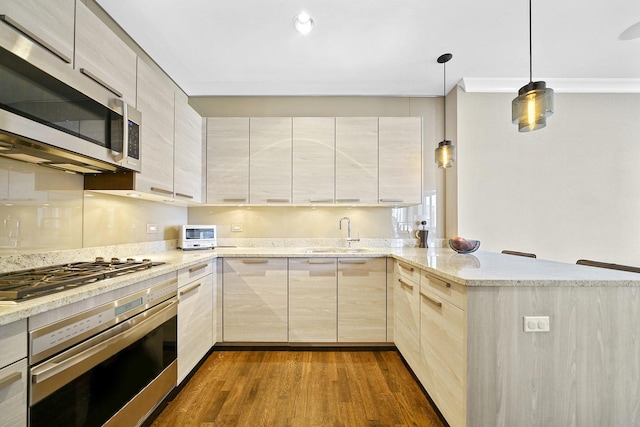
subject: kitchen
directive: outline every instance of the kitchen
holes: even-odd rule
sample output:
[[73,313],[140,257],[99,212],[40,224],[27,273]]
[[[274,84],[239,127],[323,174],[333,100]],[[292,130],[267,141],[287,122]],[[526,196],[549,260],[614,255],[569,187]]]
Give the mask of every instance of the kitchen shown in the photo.
[[[36,254],[51,251],[117,245],[153,244],[178,239],[177,223],[220,223],[219,236],[234,245],[265,246],[282,242],[295,247],[342,245],[345,234],[337,227],[340,216],[350,216],[354,233],[360,233],[362,247],[373,246],[382,238],[388,246],[403,246],[413,239],[405,224],[415,228],[415,219],[425,214],[441,222],[431,234],[438,238],[460,235],[481,239],[482,250],[497,252],[503,249],[518,249],[537,253],[539,258],[574,263],[579,257],[635,265],[638,240],[621,237],[636,235],[638,205],[633,196],[638,179],[634,162],[638,130],[632,125],[640,110],[637,93],[562,93],[556,99],[556,111],[545,131],[521,135],[508,120],[508,108],[514,93],[467,92],[456,86],[447,95],[447,135],[458,145],[458,158],[452,169],[436,170],[431,152],[442,136],[442,98],[406,97],[223,97],[189,100],[202,117],[222,117],[226,116],[325,117],[359,116],[366,117],[423,116],[423,196],[435,195],[440,202],[436,216],[422,206],[406,207],[337,207],[185,206],[146,200],[136,200],[107,193],[83,191],[83,177],[2,159],[7,203],[1,208],[6,230],[2,251],[10,261],[13,254]],[[613,139],[619,149],[600,148]],[[435,69],[433,80],[439,80],[440,68]],[[235,223],[243,231],[231,231]],[[457,56],[448,68],[454,69]]]

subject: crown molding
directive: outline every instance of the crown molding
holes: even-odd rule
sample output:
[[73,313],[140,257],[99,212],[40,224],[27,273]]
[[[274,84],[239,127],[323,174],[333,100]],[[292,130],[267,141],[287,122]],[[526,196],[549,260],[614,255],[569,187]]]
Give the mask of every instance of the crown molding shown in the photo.
[[[640,93],[640,78],[550,78],[548,79],[535,79],[536,81],[541,80],[546,81],[548,87],[559,93]],[[518,78],[464,78],[457,84],[466,92],[479,92],[496,93],[517,92],[519,88],[527,83],[526,79]]]

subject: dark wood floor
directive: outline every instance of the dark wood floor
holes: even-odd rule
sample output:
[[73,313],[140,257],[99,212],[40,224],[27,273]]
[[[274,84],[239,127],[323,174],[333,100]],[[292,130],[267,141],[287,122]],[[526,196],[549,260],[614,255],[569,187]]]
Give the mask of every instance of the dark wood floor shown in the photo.
[[153,423],[152,427],[175,426],[362,426],[403,426],[442,427],[443,425],[420,388],[403,363],[396,350],[367,351],[363,350],[277,351],[243,351],[225,350],[213,352],[175,398],[160,414]]

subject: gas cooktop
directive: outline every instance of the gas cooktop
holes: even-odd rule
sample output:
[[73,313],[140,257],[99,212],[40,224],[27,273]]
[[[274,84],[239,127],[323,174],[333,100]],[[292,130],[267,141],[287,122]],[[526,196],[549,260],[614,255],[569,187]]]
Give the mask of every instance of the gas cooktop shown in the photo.
[[23,270],[0,274],[0,303],[15,303],[71,289],[98,281],[147,269],[165,263],[161,262],[152,262],[149,258],[138,261],[130,257],[123,261],[117,258],[107,261],[98,256],[95,261],[85,262],[76,262]]

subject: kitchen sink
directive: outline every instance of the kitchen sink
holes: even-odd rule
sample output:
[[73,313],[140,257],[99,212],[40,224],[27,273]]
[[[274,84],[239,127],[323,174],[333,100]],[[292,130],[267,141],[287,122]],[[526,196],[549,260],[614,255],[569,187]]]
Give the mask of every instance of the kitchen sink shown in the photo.
[[365,253],[369,251],[369,249],[363,248],[353,248],[331,247],[320,247],[316,248],[305,248],[299,252],[308,254],[321,253]]

